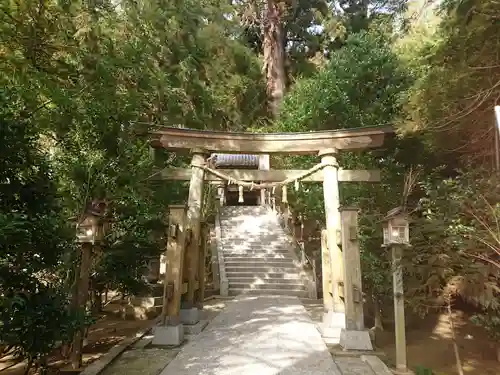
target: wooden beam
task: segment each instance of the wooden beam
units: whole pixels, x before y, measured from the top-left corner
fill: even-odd
[[[316,154],[321,150],[327,149],[348,150],[360,150],[370,148],[376,148],[382,146],[386,134],[394,133],[393,127],[377,127],[333,130],[312,132],[292,133],[269,133],[265,134],[225,132],[217,131],[206,131],[182,128],[158,127],[149,131],[150,144],[154,147],[181,151],[179,150],[203,149],[210,152],[266,154],[272,153],[285,154]]]
[[[260,181],[275,182],[282,181],[290,177],[297,176],[305,172],[302,170],[246,170],[229,169],[225,170],[218,170],[223,173],[230,176],[235,179],[245,181]],[[379,170],[346,170],[340,169],[338,173],[338,180],[341,182],[380,182],[381,176]],[[192,172],[190,168],[165,168],[159,173],[158,178],[164,180],[175,180],[190,181]],[[301,180],[305,182],[323,182],[323,171],[319,171]],[[205,181],[221,181],[221,179],[208,172],[205,175]]]

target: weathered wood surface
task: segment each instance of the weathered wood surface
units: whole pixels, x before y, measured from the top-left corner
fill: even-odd
[[[198,270],[198,262],[200,253],[199,248],[200,244],[201,224],[203,201],[204,170],[193,166],[192,168],[189,190],[188,203],[186,218],[186,225],[191,234],[188,242],[186,255],[188,290],[183,302],[187,308],[195,305],[196,277]],[[205,163],[205,158],[203,152],[194,152],[191,162],[195,165],[199,165]]]
[[[199,249],[198,265],[197,274],[197,287],[195,293],[195,303],[198,308],[202,309],[205,296],[205,261],[206,251],[208,246],[209,236],[209,228],[206,222],[203,222],[201,226],[200,240]]]
[[[234,179],[245,181],[260,181],[275,182],[282,181],[288,178],[301,175],[306,170],[247,170],[230,169],[220,171]],[[338,174],[338,182],[380,182],[381,175],[379,170],[347,170],[339,169]],[[190,181],[192,174],[191,168],[165,168],[157,175],[159,179],[168,180],[179,180]],[[304,182],[322,182],[324,179],[324,172],[321,170],[303,179]],[[214,181],[222,181],[220,178],[210,173],[205,173],[205,181],[211,182]]]
[[[340,246],[341,243],[340,238],[341,225],[339,207],[340,203],[338,177],[338,169],[333,166],[336,162],[335,154],[330,154],[326,153],[322,158],[322,162],[328,165],[323,169],[324,175],[323,187],[327,237],[327,245],[330,257],[331,275],[333,287],[332,289],[333,297],[332,295],[333,303],[328,309],[336,313],[344,313],[344,303],[340,297],[338,287],[343,281],[342,252]]]
[[[154,147],[175,150],[188,150],[200,148],[210,152],[237,153],[257,153],[270,154],[274,153],[299,154],[315,154],[322,149],[333,148],[340,150],[359,150],[378,147],[382,146],[386,134],[394,133],[393,127],[378,127],[334,130],[313,132],[293,133],[271,133],[265,134],[206,131],[190,129],[165,127],[159,127],[149,131],[150,144]]]
[[[344,271],[344,298],[346,318],[346,327],[348,330],[363,331],[364,325],[362,295],[362,281],[359,244],[357,236],[358,232],[357,219],[357,209],[343,208],[341,211],[342,233],[342,248]]]
[[[179,318],[181,302],[181,295],[185,293],[183,279],[184,256],[185,250],[185,237],[186,229],[185,225],[186,211],[186,206],[170,206],[169,219],[169,227],[174,226],[177,228],[175,236],[169,232],[166,254],[167,264],[164,282],[164,289],[162,315],[162,322],[165,323],[167,319],[174,324]],[[172,288],[171,296],[169,299],[169,288]]]
[[[333,301],[332,296],[333,293],[332,288],[331,271],[330,256],[328,251],[327,240],[327,233],[325,228],[321,233],[321,249],[322,271],[322,284],[323,302],[325,309],[329,309],[332,305]]]

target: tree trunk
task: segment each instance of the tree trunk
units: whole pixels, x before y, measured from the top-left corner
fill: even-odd
[[[77,284],[78,284],[77,303],[78,308],[85,311],[86,304],[88,297],[90,271],[91,263],[92,245],[84,242],[81,249],[81,258]],[[84,330],[83,328],[76,331],[73,338],[72,352],[71,355],[71,364],[73,369],[77,369],[81,367],[82,363],[82,354]]]
[[[266,15],[264,21],[263,43],[264,63],[263,69],[266,76],[267,90],[270,110],[274,118],[278,116],[280,107],[284,94],[286,86],[284,38],[280,12],[278,5],[276,0],[267,0]]]

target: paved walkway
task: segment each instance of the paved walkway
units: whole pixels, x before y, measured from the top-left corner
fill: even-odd
[[[161,373],[161,375],[311,375],[341,375],[318,331],[300,301],[295,297],[245,296],[240,296],[229,302],[227,306],[196,339],[186,344],[179,354],[173,359]]]

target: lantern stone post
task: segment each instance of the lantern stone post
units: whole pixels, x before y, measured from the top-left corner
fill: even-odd
[[[77,240],[81,245],[79,268],[75,276],[75,287],[73,291],[72,303],[75,310],[83,309],[85,311],[88,297],[90,278],[90,272],[92,261],[92,254],[93,246],[102,240],[104,226],[101,219],[104,213],[105,204],[101,202],[92,202],[85,212],[85,216],[81,219],[77,226]],[[70,358],[72,370],[81,369],[82,363],[84,328],[81,328],[76,331],[73,337],[72,348]]]
[[[340,203],[338,177],[338,168],[336,156],[338,150],[334,149],[326,149],[319,152],[322,163],[329,164],[323,170],[324,179],[323,184],[327,238],[327,243],[331,272],[331,305],[325,307],[326,312],[323,316],[322,329],[322,334],[326,339],[333,344],[339,344],[341,331],[345,326],[345,309],[340,293],[340,286],[343,280],[342,252],[340,246],[340,239],[341,225],[339,207]]]
[[[405,325],[404,295],[403,278],[403,270],[401,262],[404,249],[410,245],[409,238],[409,225],[408,216],[400,206],[388,212],[384,220],[384,229],[383,233],[384,241],[384,246],[391,250],[392,266],[395,327],[396,359],[396,370],[398,374],[405,374],[409,373],[407,366],[407,355]]]
[[[357,208],[351,207],[343,207],[340,209],[342,229],[342,249],[344,272],[344,283],[343,283],[346,323],[346,329],[341,330],[340,341],[340,346],[345,350],[356,350],[371,351],[373,348],[368,331],[364,330],[362,282],[360,252],[358,238],[358,212]]]

